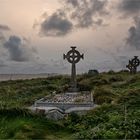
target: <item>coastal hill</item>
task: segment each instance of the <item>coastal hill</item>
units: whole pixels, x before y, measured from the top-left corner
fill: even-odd
[[[72,113],[67,116],[63,119],[58,121],[48,120],[44,115],[34,114],[27,109],[30,106],[37,100],[54,92],[58,93],[62,93],[66,91],[68,87],[70,81],[70,77],[65,75],[59,75],[51,77],[43,78],[32,79],[22,80],[17,80],[1,81],[0,84],[0,136],[1,139],[34,139],[32,138],[41,139],[45,139],[49,140],[58,139],[64,140],[81,139],[140,139],[140,98],[140,71],[136,74],[131,74],[127,71],[123,71],[117,72],[111,71],[97,74],[83,74],[77,76],[78,86],[81,90],[90,90],[93,94],[94,103],[98,105],[94,110],[88,111],[86,115],[79,115]]]

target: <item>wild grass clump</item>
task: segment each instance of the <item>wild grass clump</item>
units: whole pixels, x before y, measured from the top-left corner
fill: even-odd
[[[107,72],[109,73],[107,74],[111,74],[111,75],[116,73],[112,70],[111,70]]]
[[[123,76],[119,75],[113,75],[115,76],[111,76],[109,79],[110,82],[112,83],[113,82],[117,82],[125,80],[123,78]]]
[[[32,112],[30,110],[23,108],[9,108],[11,109],[7,108],[9,109],[3,108],[1,108],[0,111],[0,116],[6,116],[7,117],[14,118],[18,116],[26,117],[30,117],[34,116]]]
[[[115,96],[111,90],[112,89],[108,89],[104,87],[97,87],[99,88],[95,88],[93,95],[94,101],[95,103],[100,105],[104,103],[111,103],[113,100]]]
[[[106,85],[110,84],[109,80],[105,77],[101,76],[100,76],[96,78],[91,78],[91,84],[93,87],[97,86]]]
[[[122,97],[121,95],[119,99],[118,97],[118,103],[125,104],[126,104],[131,107],[139,107],[140,109],[140,89],[130,89],[130,90],[126,92]]]
[[[80,87],[80,91],[92,91],[90,90],[94,87],[93,86],[91,83],[90,79],[83,79],[85,80],[81,80],[78,84],[79,89]]]
[[[62,133],[64,129],[63,125],[60,124],[56,122],[51,121],[47,119],[43,116],[37,115],[32,113],[28,110],[24,109],[18,109],[12,108],[14,109],[8,109],[0,110],[0,138],[3,139],[47,139],[48,136],[52,136],[55,138],[53,139],[58,139],[58,136],[55,136],[55,132],[57,131],[57,133]],[[53,140],[52,138],[51,140]]]

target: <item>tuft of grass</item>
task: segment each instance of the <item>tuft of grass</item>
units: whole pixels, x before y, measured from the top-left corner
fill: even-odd
[[[112,89],[110,89],[103,87],[97,87],[99,88],[95,88],[93,96],[94,100],[95,103],[100,105],[104,103],[111,103],[115,97],[115,96],[111,90]]]
[[[24,110],[10,109],[5,111],[3,110],[1,110],[0,115],[0,138],[3,139],[45,139],[46,137],[50,137],[50,138],[55,136],[56,139],[60,137],[58,136],[62,134],[61,133],[65,134],[65,138],[68,134],[71,135],[69,132],[64,130],[64,126],[60,123],[54,122],[49,120],[42,116],[32,115],[34,114],[29,114]],[[54,139],[49,139],[52,140]]]

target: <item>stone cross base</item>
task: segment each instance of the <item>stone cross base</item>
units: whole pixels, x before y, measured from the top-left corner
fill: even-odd
[[[65,95],[71,96],[75,97],[73,96],[77,96],[81,94],[81,92],[66,92]]]
[[[79,90],[79,88],[68,88],[68,92],[78,92]]]

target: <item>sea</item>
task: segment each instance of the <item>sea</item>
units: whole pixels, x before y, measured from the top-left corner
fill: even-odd
[[[53,73],[50,74],[0,74],[0,81],[16,80],[20,80],[33,79],[42,78],[46,78],[51,76],[55,76],[59,74]]]

